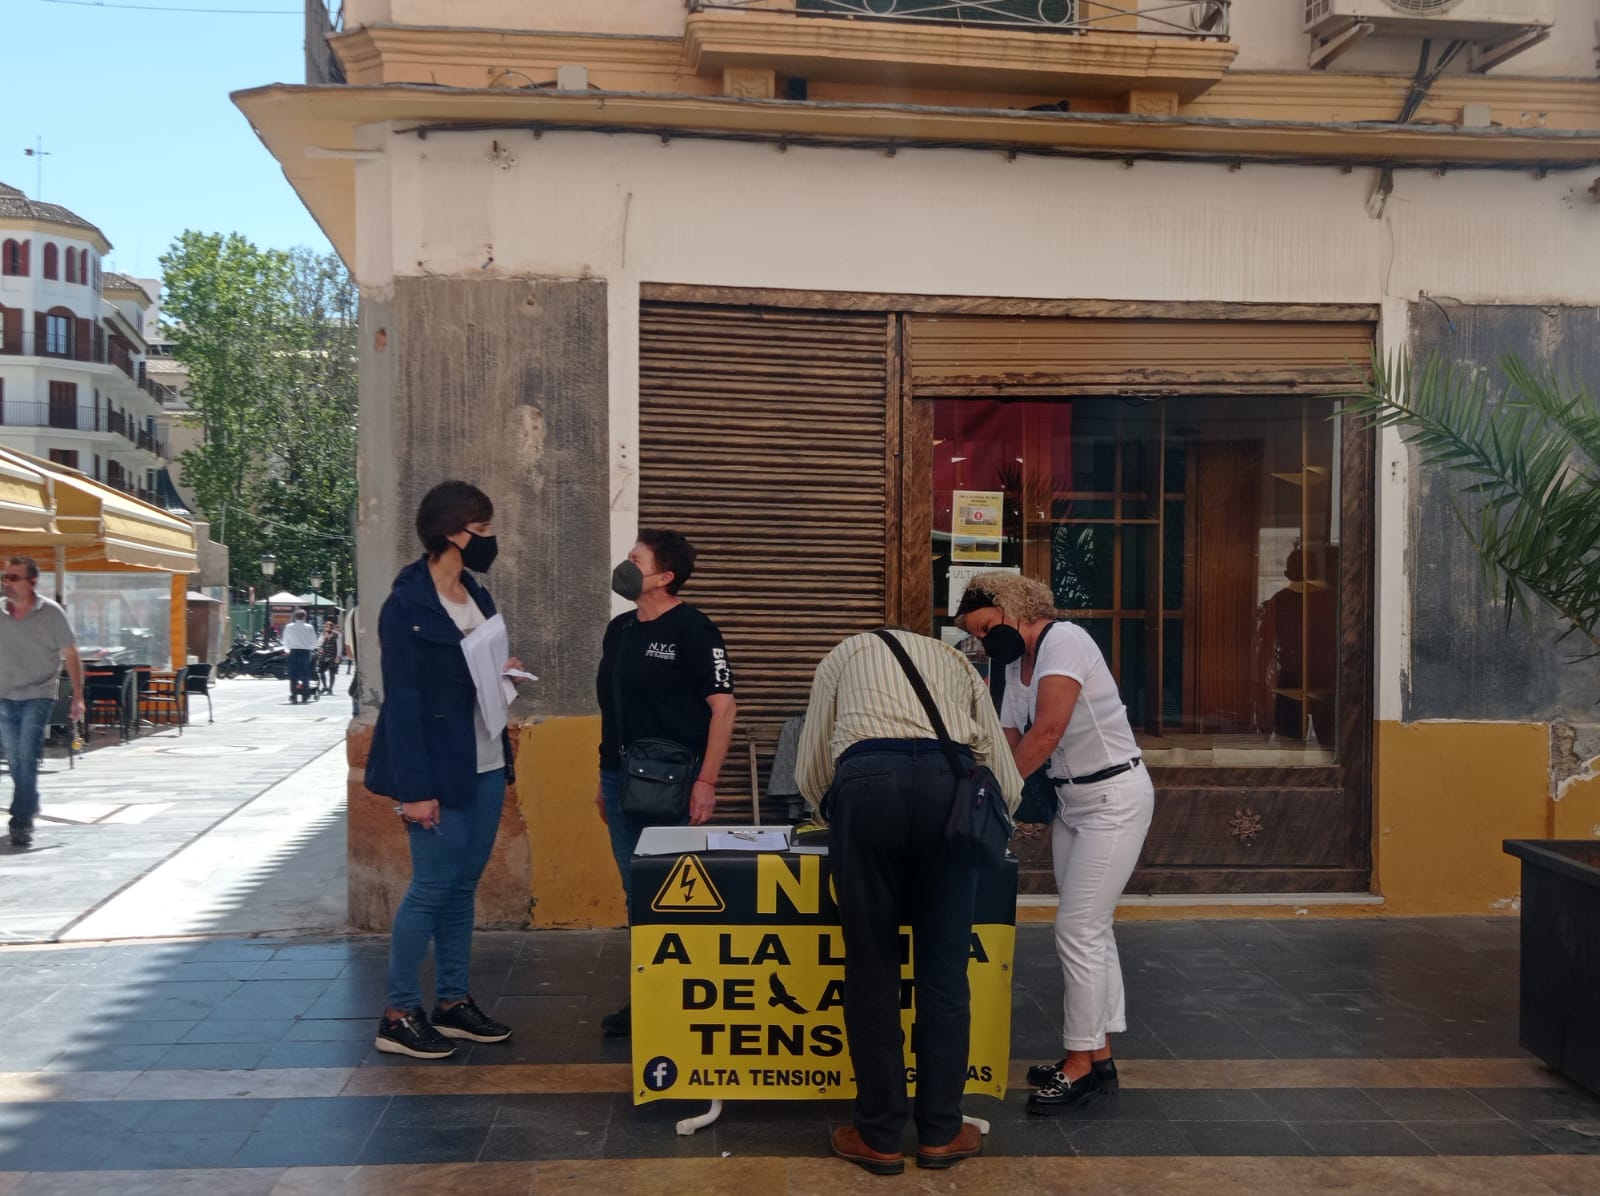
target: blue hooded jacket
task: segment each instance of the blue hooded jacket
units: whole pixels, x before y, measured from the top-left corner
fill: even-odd
[[[425,556],[401,569],[381,610],[378,627],[384,693],[365,771],[365,787],[375,794],[405,802],[437,799],[443,807],[467,805],[476,790],[477,754],[474,718],[476,693],[461,645],[463,636],[438,597]],[[497,613],[491,597],[467,570],[462,572],[463,585],[486,619]],[[509,735],[502,733],[507,780],[511,779],[512,756]]]

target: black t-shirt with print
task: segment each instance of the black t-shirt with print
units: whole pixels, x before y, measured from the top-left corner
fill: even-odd
[[[639,621],[635,611],[616,616],[607,627],[597,677],[597,696],[602,715],[601,767],[608,769],[620,768],[620,740],[611,688],[620,653],[624,728],[630,741],[653,737],[673,740],[703,757],[712,713],[706,699],[717,693],[734,693],[730,666],[721,632],[703,612],[683,602],[652,621]]]

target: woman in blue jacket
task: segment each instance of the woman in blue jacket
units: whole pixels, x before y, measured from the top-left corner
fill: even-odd
[[[495,614],[493,599],[468,571],[486,572],[496,555],[492,503],[482,491],[463,481],[446,481],[429,490],[419,505],[415,524],[426,554],[400,571],[380,612],[378,625],[383,695],[365,776],[368,790],[397,801],[409,843],[413,876],[393,923],[387,982],[388,1002],[377,1033],[377,1050],[420,1058],[443,1058],[455,1052],[451,1038],[494,1043],[510,1037],[511,1029],[484,1014],[468,992],[476,889],[496,837],[511,766],[509,737],[487,733],[461,641]],[[422,1007],[419,973],[430,942],[434,945],[437,980],[432,1017]]]

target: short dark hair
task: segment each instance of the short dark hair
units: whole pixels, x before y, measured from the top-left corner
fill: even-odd
[[[19,565],[23,567],[29,579],[36,581],[40,575],[40,571],[36,561],[31,557],[24,555],[15,555],[8,557],[7,565]]]
[[[307,615],[305,610],[296,608],[293,613],[293,621],[306,621]]]
[[[493,504],[486,494],[475,486],[464,481],[448,480],[435,485],[421,500],[416,517],[416,526],[419,537],[429,557],[436,559],[450,546],[449,537],[465,529],[470,523],[491,521],[493,514]]]
[[[637,541],[650,549],[659,570],[672,572],[675,580],[666,587],[669,594],[676,595],[692,575],[697,557],[697,551],[681,532],[670,529],[645,528],[639,531]]]

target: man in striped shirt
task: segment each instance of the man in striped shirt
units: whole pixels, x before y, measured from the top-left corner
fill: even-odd
[[[903,1173],[902,1135],[908,1112],[900,1001],[900,925],[912,926],[916,991],[917,1157],[920,1168],[944,1168],[981,1151],[981,1135],[963,1122],[960,1106],[968,1066],[970,1013],[967,967],[978,874],[950,854],[944,841],[956,780],[922,704],[892,651],[873,632],[850,637],[831,651],[817,667],[798,754],[797,779],[800,791],[832,823],[832,864],[845,946],[845,1026],[857,1087],[853,1124],[833,1132],[833,1153],[878,1175]],[[898,629],[892,633],[916,666],[964,763],[979,762],[993,770],[1011,810],[1019,803],[1022,784],[985,684],[962,654],[937,640]]]

